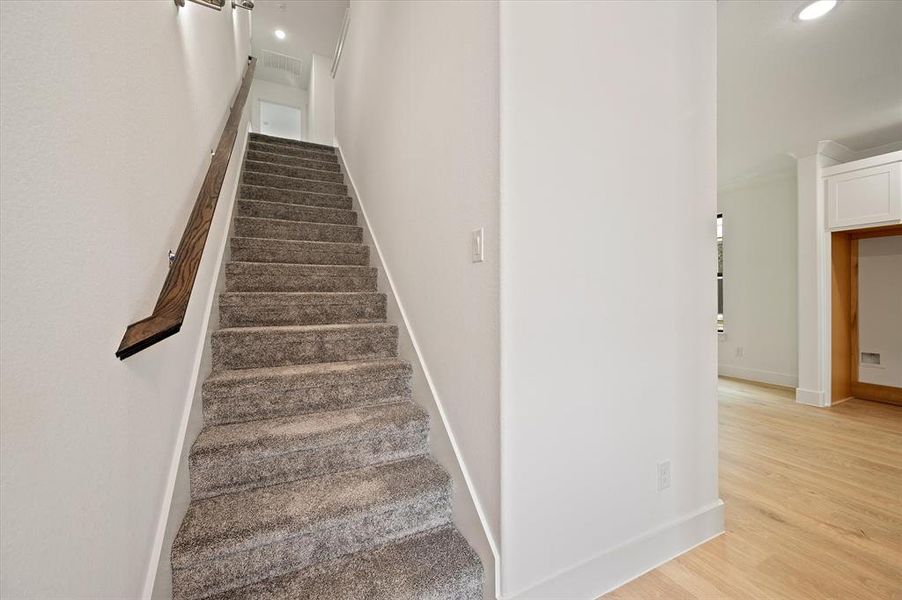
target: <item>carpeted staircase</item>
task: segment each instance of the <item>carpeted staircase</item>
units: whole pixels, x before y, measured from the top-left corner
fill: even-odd
[[[386,323],[386,296],[377,292],[375,268],[371,267],[334,148],[251,133],[245,161],[224,292],[219,298],[220,329],[212,335],[213,371],[203,386],[204,427],[189,454],[192,501],[173,544],[171,556],[174,597],[179,600],[200,598],[333,599],[481,599],[483,572],[479,558],[451,523],[451,482],[446,472],[428,457],[428,415],[411,399],[410,365],[397,358],[397,326]]]

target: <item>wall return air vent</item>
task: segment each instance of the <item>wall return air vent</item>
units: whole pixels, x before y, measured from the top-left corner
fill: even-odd
[[[874,365],[878,366],[881,364],[880,355],[879,353],[865,352],[861,352],[860,364],[865,365]]]

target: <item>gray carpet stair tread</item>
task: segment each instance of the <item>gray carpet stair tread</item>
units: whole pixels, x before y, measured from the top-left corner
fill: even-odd
[[[411,366],[405,361],[396,358],[304,364],[277,367],[224,370],[212,373],[203,384],[203,403],[204,419],[207,424],[228,423],[309,413],[318,410],[332,410],[355,406],[399,401],[410,398]]]
[[[313,274],[329,274],[339,276],[370,276],[375,277],[377,273],[376,268],[367,266],[349,265],[311,265],[288,263],[260,263],[236,261],[230,261],[227,265],[227,269],[230,266],[236,269],[241,268],[282,269],[294,275]]]
[[[367,513],[376,514],[396,505],[446,493],[450,483],[448,475],[437,464],[426,458],[416,458],[347,472],[230,494],[192,502],[173,543],[171,564],[177,569],[225,555],[270,544],[286,537],[298,536],[305,532],[332,528],[341,521]]]
[[[275,144],[321,151],[325,153],[334,154],[336,149],[334,146],[274,136],[254,132],[249,135],[251,140]]]
[[[379,436],[406,429],[412,426],[421,427],[425,425],[428,415],[422,408],[410,401],[387,404],[357,407],[349,409],[319,412],[296,416],[208,427],[203,430],[192,447],[191,456],[197,458],[226,454],[238,460],[245,460],[304,449],[348,443],[362,438]]]
[[[326,150],[316,146],[309,146],[295,145],[284,143],[278,140],[262,138],[251,138],[248,143],[253,147],[260,147],[264,146],[271,149],[275,152],[296,153],[303,153],[317,156],[321,160],[327,160],[331,158],[337,158],[337,152]]]
[[[246,336],[289,335],[300,337],[322,337],[335,339],[339,338],[364,337],[371,335],[397,335],[397,325],[385,323],[341,323],[339,324],[305,325],[295,326],[271,326],[222,328],[211,334],[214,339],[221,339],[237,337],[242,338]]]
[[[428,414],[413,402],[405,401],[255,421],[211,426],[204,429],[195,441],[190,454],[192,496],[201,498],[364,467],[375,464],[410,458],[428,453]]]
[[[267,186],[242,183],[240,187],[240,198],[302,204],[312,206],[320,206],[347,209],[352,209],[352,200],[345,194],[333,194],[313,192],[298,190],[290,190]]]
[[[226,264],[226,291],[319,291],[326,292],[335,291],[376,291],[377,286],[376,268],[354,265],[318,265],[287,263],[271,263],[237,262],[232,261]]]
[[[410,374],[412,368],[406,361],[396,358],[383,359],[304,364],[255,369],[227,370],[212,373],[205,381],[204,387],[210,389],[222,386],[227,386],[264,380],[309,379],[320,385],[349,378],[358,381],[384,378],[387,371]]]
[[[357,213],[353,210],[303,205],[294,203],[276,202],[263,200],[241,199],[238,203],[238,216],[242,217],[263,218],[344,225],[357,225]]]
[[[296,240],[277,240],[266,238],[254,238],[233,236],[230,243],[232,261],[240,262],[261,262],[324,265],[344,265],[367,266],[369,262],[369,248],[363,243],[323,242]]]
[[[374,550],[352,554],[305,570],[280,576],[214,596],[210,600],[482,600],[482,566],[479,558],[459,532],[452,528],[439,528],[408,537]]]
[[[386,295],[374,292],[225,292],[219,296],[220,326],[225,328],[268,325],[299,325],[384,322],[386,318]]]
[[[221,305],[226,305],[245,298],[264,303],[274,302],[280,304],[285,302],[302,301],[315,304],[342,304],[355,303],[363,299],[385,298],[385,294],[380,292],[225,292],[220,295]]]
[[[252,185],[260,185],[284,189],[309,191],[332,194],[347,195],[347,186],[342,183],[327,182],[299,177],[293,177],[261,172],[246,168],[243,173],[242,181]]]
[[[230,239],[232,248],[239,247],[280,247],[312,250],[310,251],[339,252],[354,254],[369,254],[368,245],[361,243],[296,240],[283,240],[268,238],[259,238],[234,236]],[[254,261],[240,261],[233,259],[233,262],[256,262]]]
[[[267,173],[303,179],[336,183],[344,183],[344,175],[339,171],[333,171],[318,169],[265,161],[258,161],[247,158],[244,163],[246,171],[251,171],[263,173]]]
[[[256,306],[270,306],[277,307],[295,304],[312,305],[354,305],[366,302],[384,302],[386,298],[385,294],[377,292],[225,292],[220,295],[220,307],[252,303]]]
[[[363,337],[371,335],[397,335],[397,325],[386,323],[364,323],[358,324],[342,323],[340,324],[306,325],[296,326],[271,326],[222,328],[212,333],[212,338],[217,339],[264,335],[291,335],[299,337],[324,337],[328,338]]]
[[[330,241],[335,242],[358,243],[362,241],[362,228],[355,225],[344,225],[283,219],[235,216],[235,232],[238,236],[277,239],[290,239],[306,241]]]
[[[397,325],[381,323],[356,323],[317,325],[242,327],[222,328],[211,335],[214,370],[237,368],[263,367],[320,362],[330,362],[395,357],[397,350]]]
[[[314,150],[277,144],[273,144],[260,141],[250,140],[248,147],[248,151],[258,151],[292,157],[302,158],[326,162],[333,162],[338,164],[338,159],[337,155]]]
[[[249,149],[246,155],[246,160],[275,163],[310,168],[316,170],[340,172],[340,165],[336,162],[332,162],[325,160],[317,160],[314,158],[307,158]]]

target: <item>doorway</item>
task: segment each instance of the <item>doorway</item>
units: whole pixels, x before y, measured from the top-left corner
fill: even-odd
[[[832,232],[831,356],[832,404],[851,397],[902,405],[902,387],[898,378],[902,354],[902,343],[898,333],[902,330],[902,304],[900,292],[902,251],[902,224],[858,230]]]
[[[260,133],[277,137],[300,140],[302,136],[302,113],[300,108],[268,101],[260,100]]]

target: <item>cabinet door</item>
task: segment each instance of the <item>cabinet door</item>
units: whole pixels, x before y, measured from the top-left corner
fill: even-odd
[[[902,222],[902,163],[898,162],[834,175],[826,178],[827,188],[828,228],[832,230],[857,228]]]

